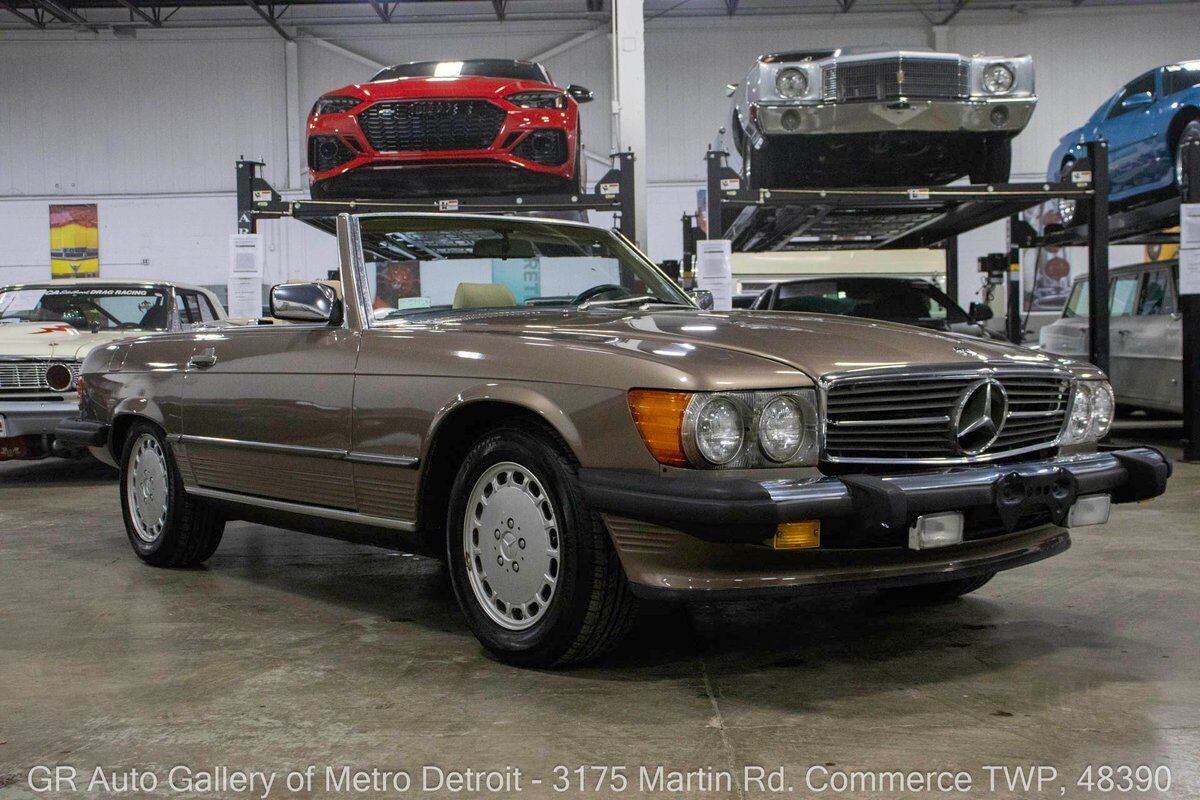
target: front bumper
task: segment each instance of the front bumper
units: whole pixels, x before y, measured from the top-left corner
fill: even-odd
[[[6,438],[53,434],[61,421],[70,417],[78,412],[75,402],[60,400],[35,400],[0,402],[0,414],[4,419],[4,430],[2,436]],[[72,392],[70,399],[75,400]]]
[[[867,588],[952,579],[1014,567],[1064,551],[1070,544],[1064,524],[1077,497],[1108,493],[1116,504],[1148,499],[1164,492],[1171,465],[1156,449],[1134,448],[1029,462],[968,467],[886,476],[853,475],[796,480],[719,479],[706,475],[672,478],[612,470],[580,470],[580,483],[586,501],[604,516],[631,581],[642,594],[669,595],[703,593],[710,598],[762,592]],[[966,524],[963,543],[933,550],[908,550],[908,529],[918,516],[945,511],[961,511]],[[820,520],[820,547],[808,550],[778,551],[767,547],[779,523]]]
[[[829,134],[855,134],[900,131],[919,131],[939,133],[968,132],[975,133],[1016,135],[1027,125],[1036,105],[1036,96],[957,100],[918,100],[813,104],[758,104],[751,108],[759,130],[768,135]],[[1004,120],[1000,125],[993,117],[993,111],[1003,108]]]

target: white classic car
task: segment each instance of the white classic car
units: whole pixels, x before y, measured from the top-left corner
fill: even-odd
[[[733,138],[743,160],[744,176],[753,188],[917,185],[946,183],[968,174],[972,183],[1006,183],[1010,175],[1012,138],[1025,127],[1036,106],[1032,57],[971,56],[917,49],[844,48],[779,53],[761,56],[740,84],[731,85]]]
[[[224,323],[227,317],[217,297],[206,289],[173,282],[92,279],[68,279],[0,287],[0,460],[35,459],[49,455],[82,456],[86,451],[57,446],[53,434],[59,422],[76,414],[75,385],[83,357],[99,346],[141,334],[185,330],[203,324]]]

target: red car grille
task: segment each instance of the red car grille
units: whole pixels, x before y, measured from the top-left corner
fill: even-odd
[[[481,100],[433,100],[429,101],[391,101],[376,103],[357,115],[359,124],[373,149],[382,152],[466,150],[486,149],[492,145],[498,134],[505,118],[505,112],[491,103]]]

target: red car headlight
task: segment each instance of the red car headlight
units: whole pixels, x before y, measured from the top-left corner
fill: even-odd
[[[319,98],[314,105],[311,113],[316,115],[332,113],[342,113],[348,111],[361,104],[362,100],[348,96],[333,95]]]
[[[561,110],[567,107],[566,95],[560,92],[542,91],[517,93],[507,96],[507,100],[516,105],[526,108],[557,109]]]

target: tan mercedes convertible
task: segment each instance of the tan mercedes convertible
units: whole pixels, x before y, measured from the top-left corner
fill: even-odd
[[[1093,368],[1002,344],[883,322],[812,314],[704,311],[619,234],[576,223],[452,214],[340,216],[341,282],[283,284],[271,290],[272,318],[254,326],[156,336],[109,345],[87,356],[80,381],[81,418],[62,424],[58,434],[121,467],[120,494],[129,541],[145,563],[167,567],[201,563],[217,549],[226,520],[248,520],[446,558],[464,615],[482,643],[501,658],[522,665],[558,665],[595,657],[621,639],[641,598],[719,600],[793,593],[885,590],[932,601],[974,591],[996,573],[1066,551],[1071,527],[1105,523],[1111,506],[1162,494],[1171,468],[1155,449],[1097,449],[1110,424],[1114,402],[1108,383]]]

